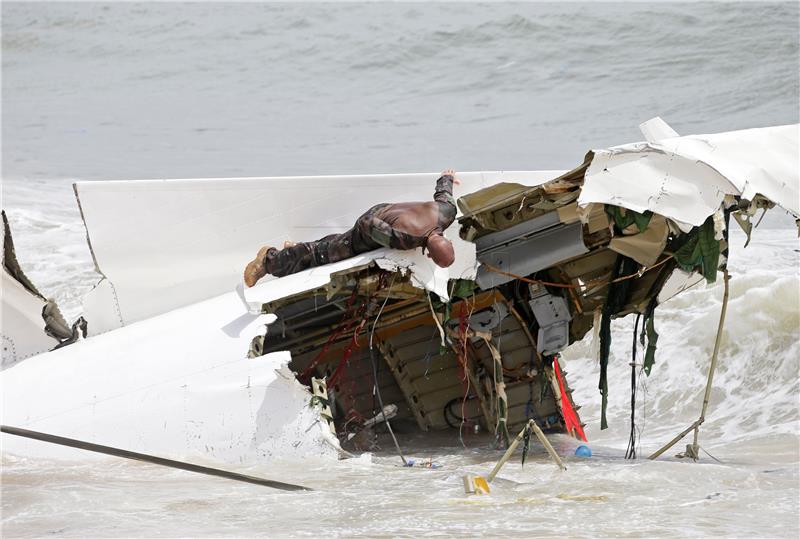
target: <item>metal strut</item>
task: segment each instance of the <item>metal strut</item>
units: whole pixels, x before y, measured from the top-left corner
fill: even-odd
[[[64,437],[9,426],[1,425],[0,431],[9,434],[94,452],[151,463],[163,466],[180,469],[191,472],[215,476],[238,481],[250,483],[282,490],[295,491],[309,491],[313,489],[297,485],[246,475],[224,470],[197,465],[180,461],[125,450]]]
[[[492,470],[487,477],[487,482],[491,482],[500,470],[512,456],[516,448],[523,438],[527,429],[531,428],[533,432],[542,444],[555,463],[562,471],[566,471],[566,467],[561,460],[559,456],[534,419],[530,419],[526,425],[512,442],[504,454]]]
[[[727,267],[722,269],[724,282],[724,292],[720,317],[715,343],[708,375],[700,417],[691,426],[686,429],[660,449],[648,457],[650,460],[654,460],[673,446],[690,432],[694,429],[694,438],[692,445],[687,445],[685,456],[698,460],[699,456],[699,446],[698,441],[699,433],[699,429],[705,420],[705,415],[708,407],[721,341],[723,328],[726,315],[729,292],[729,284],[730,276]]]

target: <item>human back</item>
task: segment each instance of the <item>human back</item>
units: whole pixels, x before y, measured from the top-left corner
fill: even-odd
[[[380,218],[392,227],[414,236],[427,236],[433,232],[439,224],[439,208],[437,203],[433,201],[420,201],[416,202],[406,202],[389,204],[376,213],[376,217]]]

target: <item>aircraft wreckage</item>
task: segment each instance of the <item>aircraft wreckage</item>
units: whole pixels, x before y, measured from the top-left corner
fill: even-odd
[[[642,317],[646,373],[657,359],[657,306],[702,280],[714,281],[727,256],[727,234],[731,216],[749,233],[755,211],[778,205],[798,217],[798,125],[680,137],[658,118],[641,125],[648,141],[589,152],[580,166],[570,171],[460,172],[457,221],[445,232],[456,247],[456,264],[440,269],[418,251],[379,250],[278,279],[266,279],[252,289],[231,291],[252,251],[260,245],[309,240],[348,228],[363,210],[378,202],[429,199],[434,174],[84,182],[74,184],[95,263],[103,279],[84,299],[84,315],[71,329],[19,269],[6,225],[3,283],[3,377],[5,424],[137,450],[237,462],[287,455],[336,455],[342,449],[371,450],[385,410],[398,433],[469,428],[493,433],[500,447],[532,418],[543,431],[586,438],[558,352],[593,331],[599,339],[600,391],[605,415],[611,320],[634,313]],[[28,455],[68,451],[57,447],[6,436],[5,451]]]

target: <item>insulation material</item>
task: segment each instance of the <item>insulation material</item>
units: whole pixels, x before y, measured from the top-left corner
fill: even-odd
[[[75,187],[96,266],[107,282],[90,294],[84,305],[90,328],[112,329],[233,290],[245,265],[262,245],[281,246],[285,240],[312,241],[329,234],[347,231],[362,213],[377,203],[432,200],[437,173],[359,176],[336,176],[80,182]],[[455,187],[455,197],[501,182],[536,184],[554,177],[559,172],[474,172],[458,173],[463,185]],[[473,246],[459,238],[456,224],[445,235],[454,242],[457,260],[469,261]],[[331,273],[327,269],[293,279],[291,291],[313,285]],[[440,291],[441,275],[427,275],[419,280]],[[473,271],[460,265],[449,269],[454,278]],[[281,285],[277,285],[278,297],[285,296]]]
[[[589,204],[584,207],[578,206],[576,202],[576,213],[586,226],[588,234],[593,234],[603,230],[608,230],[610,226],[610,221],[606,212],[604,204]],[[570,216],[567,213],[565,217]]]
[[[578,210],[577,203],[573,203],[556,209],[560,223],[567,224],[575,222],[581,219],[577,211]]]
[[[611,239],[608,247],[616,252],[632,258],[644,266],[651,266],[657,262],[666,245],[669,229],[665,218],[661,215],[653,214],[645,231],[636,234],[624,236],[617,236]]]
[[[642,142],[594,151],[594,157],[585,175],[585,182],[578,201],[580,206],[596,203],[610,204],[642,212],[649,210],[674,220],[684,232],[700,225],[717,210],[726,194],[734,194],[750,201],[759,193],[796,216],[800,215],[800,161],[798,157],[798,124],[729,132],[717,134],[669,138],[651,142]]]

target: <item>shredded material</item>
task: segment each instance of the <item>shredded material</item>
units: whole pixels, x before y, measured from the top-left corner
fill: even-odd
[[[606,415],[608,400],[608,393],[607,370],[610,353],[611,335],[611,319],[627,302],[630,288],[630,284],[624,279],[616,278],[611,281],[611,285],[603,307],[600,334],[600,373],[599,388],[601,395],[601,431],[608,427]],[[619,254],[613,273],[614,276],[623,276],[636,275],[636,261]]]

